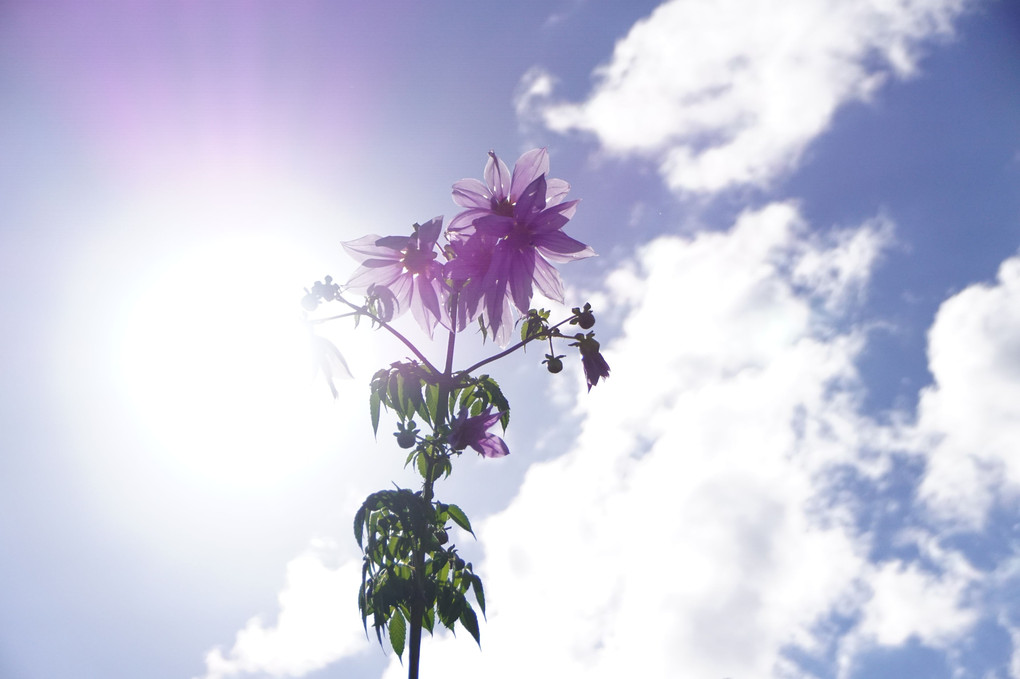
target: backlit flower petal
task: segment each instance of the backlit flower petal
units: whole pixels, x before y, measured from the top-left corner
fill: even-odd
[[[534,247],[546,258],[554,262],[567,262],[594,256],[594,249],[568,236],[561,231],[553,231],[533,236]]]
[[[493,434],[489,434],[472,446],[478,453],[487,458],[498,458],[503,457],[509,454],[509,450],[502,438]]]
[[[438,216],[419,226],[417,233],[418,243],[418,247],[422,250],[432,250],[441,234],[443,217]]]
[[[515,164],[512,176],[512,180],[509,194],[511,201],[516,202],[528,186],[540,176],[544,176],[549,170],[549,162],[548,153],[545,148],[539,148],[523,153]]]
[[[458,181],[453,186],[453,199],[456,204],[466,208],[483,208],[487,209],[491,208],[491,203],[492,195],[488,188],[481,181],[472,178]]]
[[[535,233],[539,233],[562,229],[574,214],[579,201],[575,200],[549,207],[537,214],[531,221],[531,231]]]
[[[494,200],[498,202],[508,197],[511,179],[510,171],[504,162],[498,158],[494,152],[490,151],[488,160],[484,170],[484,178],[489,188]]]
[[[545,209],[546,180],[543,175],[528,184],[518,199],[514,207],[514,219],[520,221],[525,221],[530,219],[534,215]]]
[[[368,235],[355,240],[343,242],[342,246],[349,256],[360,263],[369,258],[393,260],[401,259],[400,246],[395,249],[384,244],[378,244],[385,240],[375,235]],[[406,244],[406,238],[404,238],[404,244]]]
[[[570,187],[569,183],[561,179],[552,178],[547,180],[547,186],[546,207],[550,207],[557,205],[563,201],[569,192]]]
[[[527,314],[530,307],[531,298],[533,294],[532,282],[534,277],[537,255],[533,249],[519,250],[507,248],[505,255],[510,261],[508,269],[510,291],[515,305],[522,314]]]
[[[562,280],[555,268],[541,257],[534,257],[534,281],[541,293],[549,299],[562,303],[564,300],[564,289]]]

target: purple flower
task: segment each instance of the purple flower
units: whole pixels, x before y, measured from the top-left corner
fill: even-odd
[[[492,405],[477,416],[468,416],[468,410],[463,408],[451,424],[451,432],[449,438],[449,444],[453,450],[461,450],[469,446],[484,457],[491,458],[496,458],[508,455],[509,451],[504,441],[499,437],[493,434],[486,433],[488,429],[498,422],[503,413],[499,412],[491,413]]]
[[[586,336],[579,333],[574,337],[579,341],[570,344],[573,346],[578,346],[581,354],[583,367],[589,392],[599,380],[608,378],[610,371],[609,365],[601,354],[599,342],[594,339],[593,333],[589,332]]]
[[[463,330],[469,321],[481,314],[483,326],[493,329],[493,340],[503,347],[509,342],[513,324],[513,315],[508,294],[504,296],[501,304],[492,306],[492,312],[482,304],[479,310],[485,289],[481,284],[490,268],[496,239],[479,234],[474,234],[470,237],[453,239],[449,245],[454,257],[445,264],[445,274],[457,292],[457,331]],[[499,317],[494,322],[490,320],[491,313],[498,313]]]
[[[467,296],[482,305],[486,323],[497,337],[506,322],[504,306],[511,301],[521,314],[527,314],[535,286],[549,299],[563,302],[563,285],[558,273],[550,262],[564,262],[593,256],[594,252],[590,247],[564,234],[562,229],[575,212],[578,201],[563,202],[570,188],[566,181],[546,178],[549,166],[546,149],[534,149],[523,154],[516,163],[512,175],[504,163],[491,151],[484,172],[485,183],[475,179],[464,179],[454,184],[453,196],[456,203],[467,209],[454,217],[447,230],[450,241],[483,239],[477,248],[491,253],[484,275],[471,277],[464,290],[475,289]]]
[[[347,287],[357,291],[371,291],[378,296],[379,287],[388,288],[396,305],[394,316],[399,316],[409,309],[416,320],[431,338],[436,324],[445,318],[442,300],[448,292],[443,283],[443,267],[437,260],[436,242],[442,229],[442,217],[437,217],[422,225],[415,225],[413,234],[409,237],[399,236],[382,237],[371,235],[342,244],[349,255],[361,264],[347,283]]]

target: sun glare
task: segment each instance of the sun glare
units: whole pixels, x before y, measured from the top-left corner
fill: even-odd
[[[317,272],[306,270],[314,260],[283,235],[258,227],[197,239],[161,261],[134,292],[121,337],[120,362],[122,378],[131,407],[166,456],[164,462],[179,474],[218,487],[274,484],[314,462],[342,423],[344,404],[331,402],[326,384],[312,384],[315,372],[308,327],[301,321],[301,286],[310,284]]]

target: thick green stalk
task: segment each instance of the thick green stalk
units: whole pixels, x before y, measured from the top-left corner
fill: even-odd
[[[426,535],[419,535],[413,561],[416,590],[411,612],[411,622],[409,654],[408,679],[418,679],[423,621],[425,613],[424,581],[425,551]],[[457,291],[451,296],[451,328],[449,334],[444,371],[440,378],[436,416],[434,422],[435,430],[448,425],[449,414],[448,410],[456,336]],[[431,505],[434,495],[435,458],[428,455],[422,495],[425,503]]]

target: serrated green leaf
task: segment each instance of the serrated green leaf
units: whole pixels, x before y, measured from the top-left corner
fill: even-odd
[[[387,405],[400,415],[399,402],[400,372],[394,371],[389,374],[385,395]]]
[[[419,452],[417,460],[417,468],[419,473],[424,480],[426,478],[428,470],[428,460],[426,454],[422,452]]]
[[[402,662],[402,654],[405,646],[406,636],[406,623],[402,614],[398,607],[390,619],[389,626],[389,636],[392,648]]]
[[[508,425],[510,417],[510,408],[509,404],[497,382],[490,377],[486,376],[482,385],[485,390],[488,399],[495,407],[504,414],[500,417],[500,422],[504,431]]]
[[[474,392],[474,387],[471,385],[461,391],[460,395],[459,404],[459,408],[464,408],[468,406],[469,401],[472,397]],[[451,392],[451,397],[453,397],[455,393]]]
[[[480,648],[480,636],[479,627],[476,614],[470,606],[465,605],[461,611],[459,620],[472,636]]]
[[[458,526],[472,534],[474,536],[473,530],[466,514],[457,505],[451,504],[447,506],[447,512],[449,513],[450,517]]]
[[[432,635],[434,630],[435,614],[435,610],[432,608],[428,608],[425,613],[422,620],[422,627],[427,630]]]
[[[426,388],[426,395],[425,393],[427,415],[423,416],[429,424],[433,424],[438,416],[439,386],[435,384],[429,384]]]
[[[481,611],[485,616],[485,600],[482,582],[479,576],[471,574],[471,584],[473,593]]]
[[[442,586],[446,583],[442,583],[437,592],[436,603],[436,608],[440,622],[446,627],[452,631],[460,612],[457,608],[454,592],[447,586]]]

